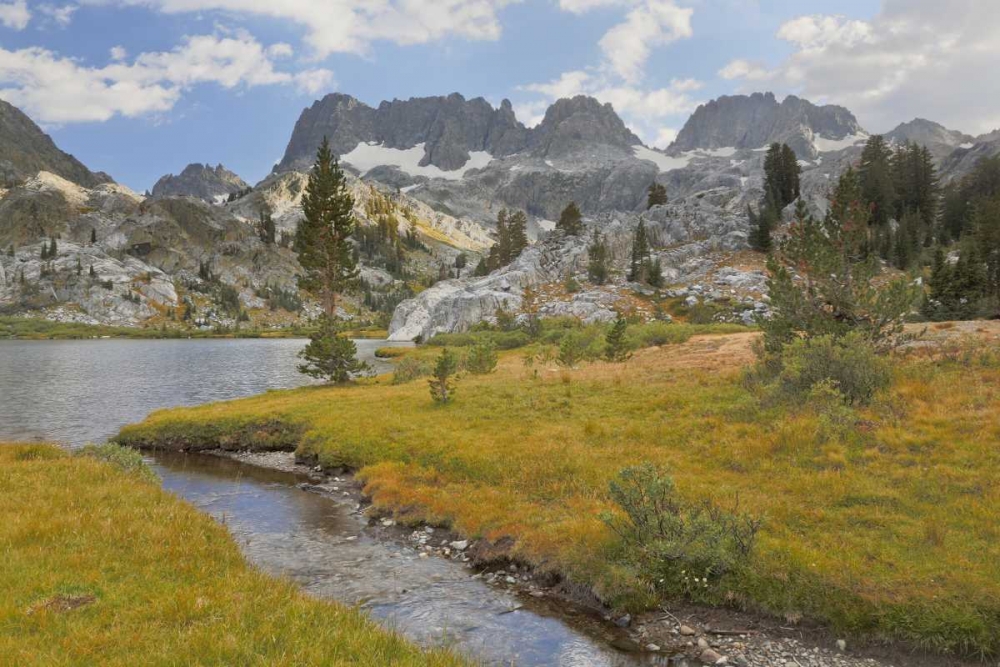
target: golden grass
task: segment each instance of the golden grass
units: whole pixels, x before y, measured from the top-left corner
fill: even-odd
[[[305,596],[292,583],[276,580],[249,567],[225,528],[157,486],[90,458],[71,456],[50,445],[0,445],[0,664],[21,666],[106,665],[461,665],[462,660],[443,652],[424,653],[397,636],[382,630],[359,612]]]
[[[906,640],[936,650],[983,654],[1000,652],[1000,452],[1000,369],[996,365],[914,360],[899,364],[892,394],[846,427],[820,409],[765,408],[738,383],[739,364],[747,360],[751,334],[695,338],[685,344],[641,351],[625,365],[596,363],[577,370],[525,368],[517,352],[505,355],[495,375],[462,378],[453,406],[433,406],[423,380],[395,387],[382,382],[347,388],[308,388],[196,408],[160,412],[121,433],[122,441],[139,445],[210,446],[237,433],[252,434],[262,424],[284,424],[285,442],[328,463],[358,467],[376,506],[411,518],[446,524],[469,536],[514,537],[516,557],[588,584],[608,600],[629,603],[641,598],[642,586],[610,557],[615,542],[598,515],[609,507],[607,482],[623,467],[647,460],[670,468],[681,493],[691,498],[739,499],[742,507],[767,517],[756,559],[747,574],[727,581],[717,597],[782,614],[806,614],[855,633]]]

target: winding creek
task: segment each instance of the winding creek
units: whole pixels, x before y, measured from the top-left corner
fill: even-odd
[[[613,649],[617,637],[609,625],[565,604],[526,596],[486,584],[461,562],[422,557],[404,542],[379,536],[356,511],[353,498],[313,493],[298,486],[302,479],[293,473],[262,469],[226,459],[161,455],[153,463],[165,486],[226,524],[250,560],[268,572],[292,578],[312,594],[363,607],[377,619],[425,645],[449,644],[489,665],[603,667],[667,664],[665,659]],[[143,419],[151,410],[236,398],[307,383],[295,370],[295,358],[303,340],[240,340],[142,341],[114,340],[82,341],[0,341],[0,440],[54,440],[76,446],[111,438],[123,425]],[[373,353],[384,341],[358,341],[359,355],[380,370],[387,368]]]

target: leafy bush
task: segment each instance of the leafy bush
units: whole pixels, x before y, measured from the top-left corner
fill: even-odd
[[[622,513],[606,513],[602,516],[606,524],[621,538],[626,556],[638,566],[641,574],[667,590],[693,592],[692,579],[707,588],[709,583],[746,565],[751,557],[762,521],[739,510],[738,505],[731,510],[724,509],[712,502],[690,503],[678,497],[672,478],[665,471],[648,463],[623,469],[609,485],[610,496]]]
[[[405,384],[417,379],[428,376],[433,372],[433,366],[430,361],[411,357],[405,357],[398,362],[394,369],[392,377],[392,384],[395,385]]]
[[[866,405],[881,391],[885,390],[891,384],[891,369],[887,359],[876,352],[876,348],[862,332],[853,332],[841,337],[831,335],[796,340],[786,344],[781,354],[762,354],[758,362],[745,376],[747,386],[763,386],[776,399],[801,401],[809,396],[814,387],[826,383],[840,394],[847,405]]]
[[[498,362],[498,357],[495,346],[491,340],[484,340],[472,346],[467,355],[465,361],[465,369],[473,374],[479,375],[483,375],[491,373],[495,370]]]
[[[78,455],[93,458],[111,464],[127,473],[149,481],[158,481],[157,476],[146,463],[141,454],[136,450],[113,443],[107,443],[99,445],[90,444],[79,450]]]
[[[567,367],[575,367],[580,361],[597,359],[603,356],[605,349],[604,337],[599,329],[593,328],[589,329],[572,330],[565,333],[560,341],[556,361],[561,365]]]

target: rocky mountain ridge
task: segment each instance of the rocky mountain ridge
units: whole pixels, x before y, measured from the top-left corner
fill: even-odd
[[[112,182],[111,176],[100,172],[92,172],[77,159],[59,149],[50,137],[46,134],[25,114],[7,102],[0,100],[0,187],[9,188],[35,176],[40,171],[50,172],[83,187],[95,187],[101,184]]]
[[[187,196],[196,197],[210,203],[224,204],[231,195],[247,190],[249,186],[243,179],[219,163],[215,168],[207,164],[191,163],[178,175],[169,174],[160,178],[154,186],[151,193],[153,197]]]

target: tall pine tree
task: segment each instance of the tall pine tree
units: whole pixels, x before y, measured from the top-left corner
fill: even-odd
[[[337,302],[341,294],[357,285],[358,273],[353,247],[350,241],[355,226],[353,198],[347,188],[346,180],[330,148],[328,140],[324,137],[311,172],[303,199],[304,219],[300,222],[296,233],[295,246],[302,269],[299,279],[299,287],[317,295],[324,307],[317,331],[310,336],[310,342],[299,355],[305,362],[299,366],[300,373],[342,384],[366,367],[356,359],[356,346],[350,339],[340,336],[336,323]]]
[[[353,211],[354,200],[348,189],[344,175],[331,151],[328,140],[324,137],[311,172],[302,202],[304,217],[297,228],[295,246],[303,272],[299,279],[299,287],[319,296],[326,316],[335,316],[338,297],[341,293],[355,286],[359,274],[350,240],[356,225]]]
[[[562,212],[555,228],[561,231],[568,235],[578,235],[583,231],[582,214],[576,203],[571,201]]]

